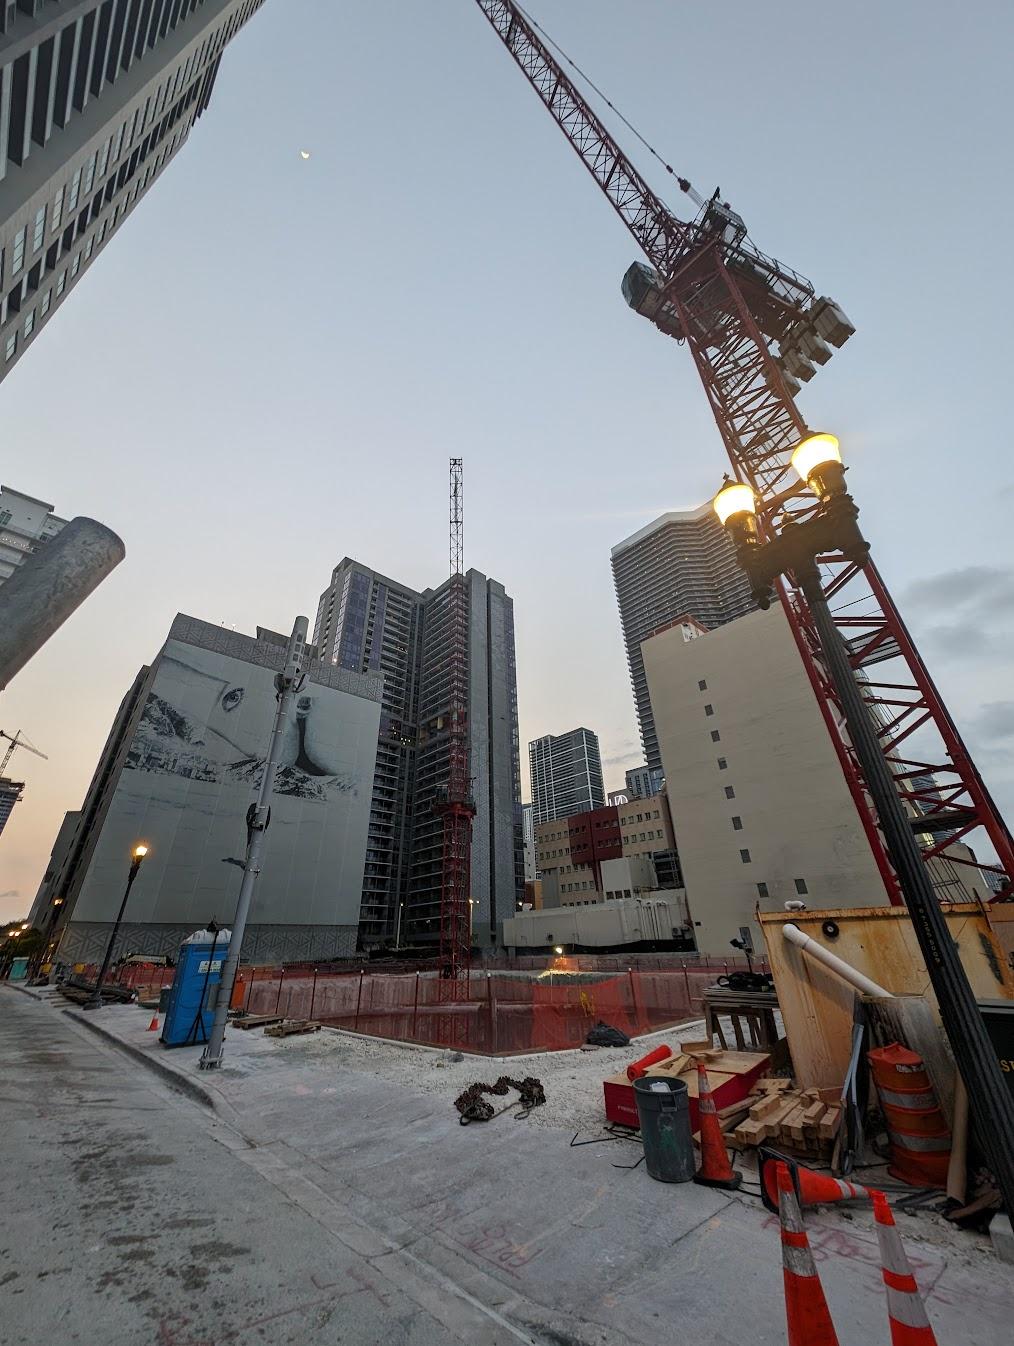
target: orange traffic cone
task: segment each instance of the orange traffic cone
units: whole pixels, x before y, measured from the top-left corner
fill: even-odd
[[[872,1195],[882,1267],[882,1275],[886,1293],[892,1346],[937,1346],[936,1338],[931,1327],[886,1196],[881,1191],[874,1191]]]
[[[693,1180],[697,1184],[730,1189],[739,1188],[743,1176],[732,1168],[720,1126],[705,1065],[698,1061],[698,1123],[700,1136],[701,1166]]]
[[[158,1015],[157,1012],[153,1016],[151,1022],[149,1023],[147,1031],[158,1031],[159,1027]]]
[[[800,1207],[852,1200],[871,1200],[874,1194],[872,1189],[818,1173],[775,1151],[762,1147],[758,1153],[759,1174],[763,1204],[774,1213],[778,1213],[778,1169],[783,1165],[788,1169]]]
[[[777,1169],[788,1346],[838,1346],[838,1340],[818,1275],[787,1166],[779,1161]]]

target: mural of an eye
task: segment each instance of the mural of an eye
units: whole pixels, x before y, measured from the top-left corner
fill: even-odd
[[[241,687],[235,687],[224,693],[221,699],[221,704],[224,711],[229,712],[237,708],[242,702],[244,695],[244,689]]]

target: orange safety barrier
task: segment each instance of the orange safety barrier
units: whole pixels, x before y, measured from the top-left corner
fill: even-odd
[[[759,1174],[763,1204],[774,1213],[778,1212],[778,1171],[783,1166],[788,1169],[800,1207],[854,1200],[872,1200],[875,1194],[873,1189],[818,1173],[771,1149],[762,1146],[758,1152]]]
[[[665,1044],[661,1045],[627,1067],[626,1072],[627,1077],[631,1082],[644,1076],[650,1067],[673,1056],[671,1047]]]
[[[917,1187],[945,1187],[951,1151],[951,1135],[921,1057],[898,1043],[869,1051],[868,1057],[889,1133],[891,1152],[890,1172],[892,1176]]]
[[[777,1170],[788,1346],[838,1346],[838,1340],[819,1278],[787,1166],[780,1163]]]
[[[733,1169],[721,1130],[706,1068],[703,1062],[697,1061],[698,1087],[698,1119],[700,1139],[701,1165],[693,1180],[700,1185],[730,1189],[739,1188],[743,1177]]]
[[[927,1313],[886,1197],[882,1192],[875,1191],[872,1195],[887,1303],[892,1346],[937,1346],[936,1338],[928,1319]]]

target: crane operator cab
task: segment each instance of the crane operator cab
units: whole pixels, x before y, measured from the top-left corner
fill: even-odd
[[[702,233],[720,237],[723,243],[731,247],[737,247],[746,236],[747,231],[745,223],[741,216],[730,207],[728,203],[718,201],[717,194],[705,204],[700,227]]]

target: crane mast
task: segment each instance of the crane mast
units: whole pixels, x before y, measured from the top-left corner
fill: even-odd
[[[472,796],[469,766],[468,697],[468,594],[463,569],[463,459],[451,457],[449,469],[449,550],[450,572],[446,606],[448,699],[447,784],[438,794],[433,808],[443,819],[438,994],[440,1001],[464,1000],[468,998],[471,945],[470,890],[472,821],[476,811]]]
[[[817,506],[813,496],[790,468],[790,451],[808,430],[794,396],[854,330],[839,308],[794,271],[761,252],[748,237],[743,219],[715,194],[690,222],[679,220],[639,174],[561,64],[536,25],[513,0],[475,1],[648,260],[631,265],[621,287],[629,305],[691,351],[735,477],[754,488],[762,532],[804,517]],[[999,865],[977,864],[994,875],[1002,896],[1014,896],[1014,842],[926,668],[876,567],[833,554],[819,557],[824,591],[846,645],[899,793],[919,834],[925,860],[946,852],[951,863],[973,865],[953,851],[954,843],[982,826],[999,858]],[[780,585],[780,599],[891,903],[902,904],[899,885],[843,717],[806,598],[790,578]],[[676,178],[683,192],[691,191],[686,179]]]

